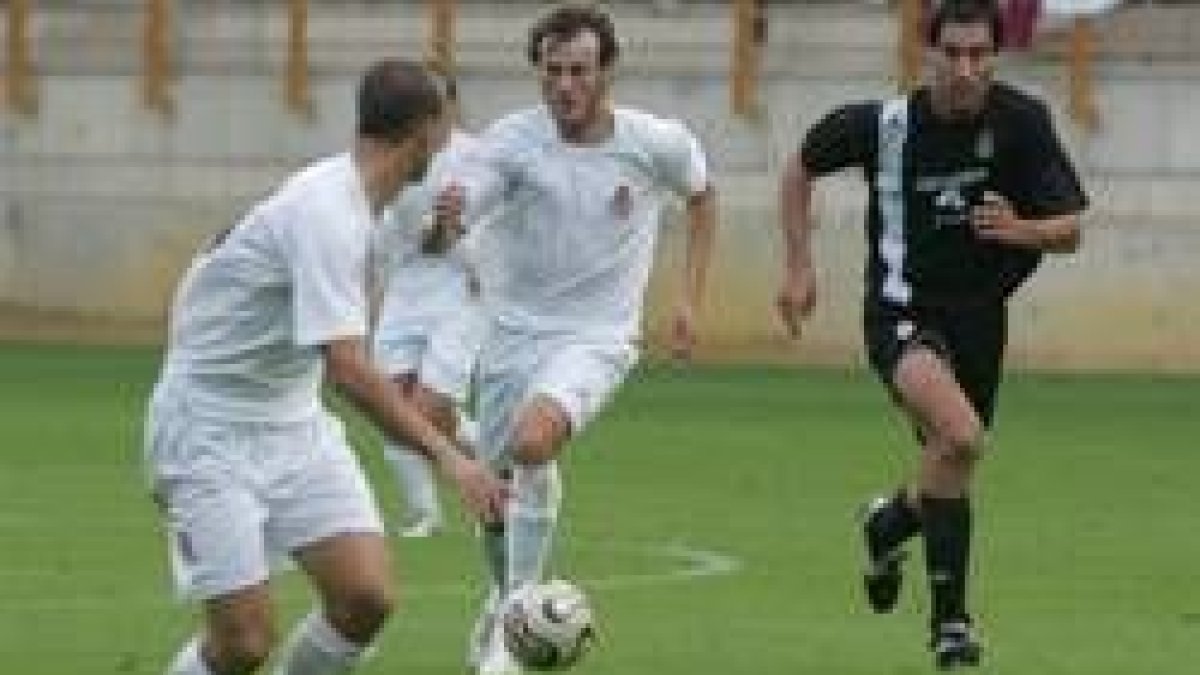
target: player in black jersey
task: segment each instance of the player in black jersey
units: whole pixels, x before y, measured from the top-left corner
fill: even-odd
[[[918,533],[923,536],[931,596],[931,648],[940,669],[978,663],[981,653],[966,603],[972,520],[968,489],[992,419],[1006,338],[1006,300],[1036,268],[1043,253],[1069,253],[1079,246],[1078,215],[1088,203],[1074,170],[1058,140],[1043,102],[991,78],[1002,26],[995,3],[984,0],[946,0],[936,7],[929,23],[930,82],[904,98],[840,106],[809,130],[800,149],[790,160],[781,181],[782,226],[785,246],[785,272],[777,306],[794,336],[816,303],[815,278],[810,252],[810,200],[815,179],[850,166],[862,168],[869,190],[864,328],[869,362],[911,421],[923,451],[915,478],[891,495],[870,503],[863,525],[870,560],[865,579],[868,600],[877,613],[892,611],[899,595],[904,543]]]

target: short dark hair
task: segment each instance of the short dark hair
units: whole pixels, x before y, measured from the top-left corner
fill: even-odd
[[[430,71],[418,62],[401,59],[383,59],[372,64],[363,76],[358,89],[357,130],[360,136],[396,142],[415,133],[422,123],[441,114],[444,106],[443,94]]]
[[[1004,32],[1003,17],[998,3],[994,0],[934,0],[932,13],[928,21],[927,40],[930,45],[937,45],[941,36],[942,29],[946,23],[967,23],[981,22],[989,24],[994,46],[998,51],[1002,45]]]
[[[543,44],[547,38],[557,41],[569,40],[584,32],[590,32],[597,36],[599,44],[599,66],[608,67],[616,61],[619,54],[619,48],[612,20],[608,14],[594,5],[588,4],[567,3],[558,6],[540,18],[532,27],[529,33],[527,53],[530,63],[537,65],[541,60]]]

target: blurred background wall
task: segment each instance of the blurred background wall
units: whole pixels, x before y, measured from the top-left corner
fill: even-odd
[[[0,336],[25,339],[159,340],[171,287],[196,246],[306,160],[346,147],[353,125],[353,89],[362,66],[382,55],[419,56],[431,50],[429,2],[57,0],[11,0],[4,18],[6,103],[0,117]],[[1052,258],[1013,306],[1013,355],[1017,364],[1058,368],[1200,370],[1200,125],[1200,4],[1193,2],[1130,2],[1088,24],[1090,42],[1080,45],[1073,20],[1040,21],[1031,49],[1004,55],[1001,74],[1048,99],[1095,202],[1085,221],[1085,248],[1073,258]],[[686,120],[704,140],[717,173],[724,220],[704,323],[707,357],[846,362],[858,360],[863,191],[856,175],[826,180],[820,195],[817,256],[821,277],[821,305],[801,343],[784,341],[771,311],[778,266],[776,187],[779,167],[810,124],[836,103],[894,93],[903,43],[898,2],[765,2],[756,36],[751,93],[730,93],[736,2],[648,1],[611,3],[625,47],[618,75],[618,100]],[[525,30],[546,2],[456,2],[453,56],[468,126],[477,126],[537,96],[524,56]],[[651,296],[650,336],[672,293],[682,240],[681,228],[668,226]],[[296,7],[303,8],[304,44],[289,43]],[[22,31],[13,31],[15,5],[27,4]],[[26,63],[18,64],[13,40],[24,41]],[[148,92],[147,69],[162,69]],[[1082,76],[1074,57],[1086,50]]]

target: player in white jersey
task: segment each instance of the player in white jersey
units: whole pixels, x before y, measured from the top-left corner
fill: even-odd
[[[715,198],[699,141],[680,123],[612,104],[609,91],[618,47],[610,17],[592,6],[564,5],[551,10],[531,29],[528,56],[538,72],[543,103],[501,119],[481,135],[478,160],[464,164],[460,180],[465,195],[468,230],[476,215],[500,201],[506,207],[505,217],[489,229],[487,259],[495,259],[497,278],[484,284],[493,321],[481,351],[479,370],[480,451],[498,470],[511,471],[512,494],[502,526],[485,527],[484,544],[497,589],[478,621],[471,657],[480,673],[517,672],[494,630],[494,607],[506,591],[542,578],[562,496],[556,462],[565,445],[599,413],[636,362],[642,304],[663,209],[673,199],[685,201],[689,228],[681,298],[673,316],[672,349],[680,356],[690,355],[715,226]]]
[[[379,232],[376,260],[379,280],[383,290],[381,307],[372,339],[376,362],[439,430],[469,448],[475,445],[475,423],[465,412],[484,321],[476,273],[466,249],[471,245],[465,240],[444,251],[450,241],[441,239],[445,232],[435,227],[432,218],[437,200],[444,197],[450,168],[457,159],[470,152],[475,142],[469,134],[456,128],[441,151],[435,156],[426,180],[405,189],[390,210]],[[405,505],[399,535],[408,538],[432,536],[441,526],[443,517],[432,467],[426,457],[396,440],[387,440],[383,454],[395,476]],[[448,86],[448,99],[453,106],[453,86]]]
[[[293,176],[194,259],[177,292],[164,364],[148,410],[146,448],[147,471],[169,531],[176,581],[185,596],[202,601],[203,628],[174,658],[167,675],[231,675],[258,672],[275,645],[269,578],[275,562],[290,556],[312,581],[320,604],[298,624],[278,658],[278,675],[313,675],[349,672],[377,634],[393,606],[389,556],[377,507],[338,421],[320,404],[321,381],[334,383],[386,431],[424,450],[458,486],[468,507],[484,521],[500,517],[504,485],[435,430],[371,363],[364,339],[367,328],[367,263],[372,226],[403,185],[420,179],[445,135],[441,94],[429,73],[413,62],[385,59],[368,69],[359,87],[357,136],[352,150],[317,162]]]

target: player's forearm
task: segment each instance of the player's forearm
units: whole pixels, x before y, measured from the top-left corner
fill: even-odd
[[[800,155],[796,152],[788,162],[781,177],[779,202],[781,227],[784,249],[784,263],[786,271],[792,272],[811,268],[811,229],[810,210],[813,188],[812,178],[804,167]]]
[[[708,271],[711,259],[718,219],[715,190],[710,186],[704,192],[693,197],[688,202],[687,211],[689,226],[685,257],[683,288],[685,301],[694,309],[700,306],[706,288]]]
[[[1081,237],[1078,215],[1071,214],[1049,218],[1025,220],[1025,228],[1029,235],[1030,246],[1049,253],[1071,253],[1079,249]]]
[[[348,398],[388,435],[409,445],[445,470],[460,452],[453,443],[440,434],[418,409],[401,395],[393,383],[370,363],[365,346],[358,340],[338,340],[326,346],[327,377],[336,387],[340,393]]]

